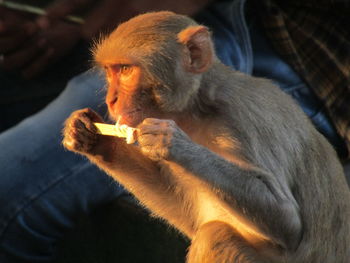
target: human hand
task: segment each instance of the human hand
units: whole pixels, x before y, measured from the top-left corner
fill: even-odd
[[[89,40],[93,37],[96,37],[98,33],[110,31],[120,23],[125,21],[136,15],[151,11],[156,11],[167,10],[186,15],[193,15],[213,0],[179,0],[175,1],[171,0],[145,0],[141,1],[137,0],[105,0],[101,1],[91,0],[58,0],[46,9],[46,15],[38,18],[36,23],[42,28],[49,28],[50,24],[82,9],[89,8],[84,23],[82,26],[82,35],[84,39]]]
[[[37,30],[36,24],[32,22],[27,20],[24,16],[19,14],[18,12],[14,12],[0,6],[0,53],[3,54],[11,51],[17,48],[27,38],[34,34]]]
[[[76,44],[80,37],[80,30],[79,26],[66,23],[58,20],[50,29],[44,30],[39,27],[34,21],[32,17],[26,14],[4,8],[0,8],[0,67],[8,71],[15,71],[19,72],[25,77],[30,78],[36,76],[45,70],[48,66],[62,57]]]
[[[152,10],[166,9],[185,14],[190,14],[211,0],[180,0],[175,2],[168,0],[147,0],[143,1],[133,0],[105,0],[101,1],[91,0],[56,0],[53,5],[47,8],[47,15],[39,17],[35,20],[31,17],[29,18],[21,13],[3,8],[0,9],[0,66],[6,70],[19,71],[25,77],[30,78],[38,75],[44,71],[49,66],[67,54],[77,43],[82,38],[89,41],[99,33],[108,31],[112,29],[119,23],[137,14]],[[64,21],[63,18],[73,12],[90,6],[94,2],[93,8],[90,8],[83,25],[71,24]]]
[[[50,29],[44,30],[40,30],[35,36],[35,42],[39,43],[40,50],[37,54],[34,60],[31,61],[26,67],[22,69],[22,73],[25,77],[30,78],[38,75],[43,72],[56,62],[65,56],[67,56],[74,46],[78,43],[81,38],[81,31],[80,26],[64,22],[65,21],[58,21],[49,28]]]
[[[20,57],[26,57],[28,53],[32,53],[34,52],[33,48],[27,48],[27,40],[31,38],[38,30],[36,24],[32,22],[21,13],[12,11],[2,7],[0,7],[0,66],[3,68],[7,68],[7,56],[11,54],[17,50],[23,50],[17,55]],[[25,46],[24,50],[21,49]],[[6,57],[6,63],[4,62]],[[11,68],[11,65],[8,66]]]
[[[133,7],[135,0],[105,0],[101,1],[91,0],[58,0],[46,9],[46,15],[39,17],[36,21],[37,25],[43,29],[47,29],[51,27],[51,25],[59,20],[64,20],[67,16],[85,9],[85,21],[82,27],[82,35],[84,39],[89,40],[93,37],[97,36],[97,34],[101,32],[106,32],[112,29],[121,22],[130,18],[138,13]]]
[[[60,20],[65,20],[80,24],[84,23],[83,19],[77,16],[73,17],[72,14],[79,10],[89,8],[89,12],[91,9],[91,3],[95,1],[93,0],[56,0],[48,6],[45,10],[44,15],[40,16],[36,19],[36,22],[39,27],[43,29],[48,29],[51,25],[51,24]]]

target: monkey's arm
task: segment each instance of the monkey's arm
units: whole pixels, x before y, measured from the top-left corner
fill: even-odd
[[[205,181],[221,194],[222,199],[237,210],[245,217],[260,228],[260,230],[286,249],[293,249],[297,246],[301,236],[302,227],[297,204],[290,192],[286,192],[286,187],[282,187],[274,175],[255,167],[248,168],[244,169],[202,146],[195,143],[172,121],[152,119],[146,119],[140,127],[139,141],[142,152],[151,159],[158,160],[165,159],[169,161],[175,162],[194,175]]]
[[[176,222],[185,222],[189,221],[189,216],[183,212],[181,205],[182,196],[181,193],[174,194],[171,185],[171,180],[161,169],[157,162],[152,160],[140,152],[140,147],[133,145],[127,145],[124,138],[120,138],[100,135],[96,133],[96,127],[92,122],[103,122],[102,118],[90,109],[83,109],[74,112],[65,122],[63,145],[69,150],[83,155],[114,178],[133,194],[145,205],[160,216],[168,219],[172,224],[179,225],[173,220],[179,220]],[[179,228],[188,236],[192,236],[192,228],[188,225]]]
[[[128,189],[132,192],[142,192],[150,196],[159,194],[163,185],[161,180],[159,168],[155,162],[141,154],[137,146],[127,145],[124,139],[110,136],[105,136],[97,134],[97,129],[93,122],[103,122],[102,118],[92,110],[87,108],[87,109],[78,110],[72,113],[65,123],[63,145],[69,150],[81,154],[85,156],[116,179]],[[152,188],[152,191],[147,190]]]
[[[193,174],[204,180],[223,193],[223,198],[228,202],[233,202],[241,212],[256,224],[260,226],[263,231],[271,236],[286,248],[295,248],[300,239],[301,229],[301,222],[296,202],[288,197],[288,194],[283,192],[281,186],[273,175],[256,168],[244,169],[228,161],[204,147],[193,143],[186,148],[192,151],[181,151],[182,147],[178,149],[169,159],[179,164]]]

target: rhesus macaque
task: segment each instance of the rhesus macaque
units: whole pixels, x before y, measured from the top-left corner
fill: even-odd
[[[252,77],[232,70],[220,62],[216,56],[208,29],[189,18],[169,12],[156,12],[138,16],[122,24],[95,47],[94,56],[97,64],[105,69],[108,86],[106,101],[111,117],[123,124],[137,128],[135,144],[126,144],[124,139],[96,134],[96,128],[92,122],[103,122],[102,118],[89,109],[75,111],[66,122],[63,144],[67,149],[84,155],[123,185],[157,216],[165,219],[192,240],[187,259],[190,263],[239,262],[350,263],[350,193],[340,164],[332,147],[315,129],[308,119],[290,97],[282,92],[268,80]]]

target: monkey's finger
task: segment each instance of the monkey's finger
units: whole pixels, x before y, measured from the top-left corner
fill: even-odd
[[[141,147],[141,151],[144,155],[149,157],[151,160],[158,161],[167,158],[169,151],[167,148],[163,147],[145,146],[143,147]]]
[[[166,134],[171,133],[171,129],[168,129],[168,127],[164,125],[158,124],[155,125],[151,124],[153,125],[141,125],[139,126],[137,131],[139,136],[147,134],[161,135],[165,135]]]
[[[174,120],[170,120],[156,119],[150,118],[146,120],[139,125],[140,133],[141,134],[145,134],[149,133],[154,134],[172,134],[176,132],[177,126]]]
[[[168,120],[159,119],[155,118],[145,118],[139,126],[155,125],[161,125],[163,123],[167,122]]]
[[[103,119],[95,112],[92,110],[88,108],[84,108],[86,109],[77,110],[79,111],[74,112],[70,118],[70,119],[74,120],[71,122],[74,122],[75,120],[79,120],[89,131],[95,133],[97,132],[97,128],[96,127],[93,123],[94,122],[104,123]],[[74,125],[76,123],[73,123],[73,127]]]
[[[66,128],[65,126],[63,144],[67,149],[75,151],[81,151],[85,150],[86,151],[92,148],[96,140],[97,135],[88,130],[87,129],[83,123],[78,119],[75,119],[68,123],[67,124]]]
[[[155,118],[146,118],[141,122],[144,124],[148,124],[159,123],[165,120],[161,119]]]
[[[73,130],[74,132],[74,136],[77,133],[81,133],[83,131],[88,131],[88,130],[85,126],[81,119],[76,119],[78,118],[74,119],[68,123],[68,125],[72,132]]]
[[[81,112],[80,119],[86,128],[90,131],[94,133],[97,133],[97,128],[94,124],[94,122],[104,123],[104,122],[100,116],[92,110],[88,108],[81,110]]]
[[[137,140],[140,146],[147,146],[154,145],[156,140],[156,135],[148,134],[142,134],[144,135],[139,135],[137,138]]]
[[[104,121],[100,115],[93,110],[89,108],[85,108],[85,109],[80,110],[87,115],[92,122],[97,122],[104,123]]]
[[[161,148],[166,147],[170,145],[171,137],[167,136],[150,134],[146,134],[139,136],[137,139],[138,142],[141,147],[151,146],[157,148]]]

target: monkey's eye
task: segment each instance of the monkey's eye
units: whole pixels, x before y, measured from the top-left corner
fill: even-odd
[[[139,94],[140,94],[141,97],[144,97],[149,95],[149,91],[145,89],[141,89]]]
[[[132,66],[130,65],[121,65],[120,68],[120,73],[124,75],[126,75],[130,74],[132,70]]]

